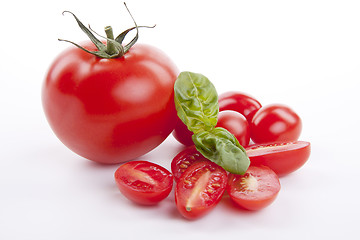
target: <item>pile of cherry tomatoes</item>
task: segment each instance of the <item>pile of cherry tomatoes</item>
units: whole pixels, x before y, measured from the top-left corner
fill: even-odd
[[[310,142],[297,141],[301,133],[302,125],[300,117],[288,106],[277,104],[262,106],[259,101],[246,94],[235,92],[228,92],[219,96],[219,111],[217,127],[223,127],[233,134],[245,149],[252,163],[244,175],[238,175],[226,172],[223,168],[205,158],[196,150],[191,138],[192,134],[180,120],[177,122],[173,135],[178,141],[188,147],[174,157],[171,164],[171,172],[157,164],[146,161],[134,161],[126,163],[120,166],[115,173],[115,179],[118,186],[123,195],[135,202],[140,204],[151,205],[155,204],[166,198],[171,192],[175,181],[174,191],[176,206],[183,217],[190,219],[196,219],[205,215],[218,204],[226,191],[233,202],[243,208],[250,210],[258,210],[272,204],[281,188],[279,178],[300,168],[308,159],[310,155]]]

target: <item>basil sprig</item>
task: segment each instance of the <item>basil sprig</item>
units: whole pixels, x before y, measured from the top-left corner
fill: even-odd
[[[203,156],[219,165],[229,172],[236,174],[244,174],[250,165],[250,161],[245,150],[234,136],[224,128],[216,127],[219,109],[217,92],[213,84],[204,75],[190,72],[181,72],[174,85],[175,100],[175,104],[178,116],[187,127],[193,134],[192,139],[196,148]]]

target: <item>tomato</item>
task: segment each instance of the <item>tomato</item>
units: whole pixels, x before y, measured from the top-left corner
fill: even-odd
[[[219,97],[219,110],[222,111],[227,110],[231,110],[236,111],[244,115],[248,122],[251,122],[251,120],[254,115],[262,106],[259,101],[252,97],[244,93],[236,92],[228,92],[221,94]]]
[[[270,143],[274,142],[295,141],[299,138],[300,134],[301,134],[302,124],[300,117],[290,108],[284,105],[277,104],[273,104],[261,108],[254,116],[252,120],[250,125],[251,139],[256,143]]]
[[[177,141],[186,146],[190,146],[194,144],[193,140],[192,139],[193,132],[191,132],[183,122],[178,118],[177,117],[174,130],[172,134]]]
[[[159,50],[151,46],[136,44],[123,57],[111,59],[103,59],[92,55],[76,47],[70,47],[58,56],[49,69],[42,91],[42,99],[44,111],[50,125],[57,137],[70,149],[82,157],[98,162],[111,164],[128,161],[147,153],[162,143],[173,130],[175,121],[177,117],[174,105],[174,98],[173,87],[178,74],[177,68],[167,56]],[[86,42],[83,46],[93,52],[96,48],[92,43]]]
[[[182,216],[188,219],[197,219],[207,214],[217,205],[224,193],[227,183],[227,172],[222,168],[216,164],[208,160],[206,161],[202,161],[196,162],[189,166],[181,176],[175,188],[175,199],[177,207]]]
[[[193,145],[186,148],[177,154],[173,159],[171,163],[171,171],[173,175],[175,181],[177,181],[187,168],[195,162],[207,160],[201,153],[197,151],[196,147]]]
[[[227,111],[223,111],[219,112],[218,118],[217,127],[221,127],[226,129],[236,137],[240,144],[244,147],[248,146],[250,139],[250,130],[248,122],[244,116],[238,112],[229,110],[225,110]]]
[[[246,150],[247,154],[250,158],[251,164],[256,166],[263,165],[267,166],[280,176],[288,174],[298,169],[303,166],[308,159],[311,151],[311,147],[309,142],[301,141],[296,141],[294,142],[288,142],[269,144],[258,144],[247,147]]]
[[[133,201],[139,204],[148,205],[152,205],[157,203],[166,198],[170,193],[172,189],[173,183],[173,177],[171,173],[166,169],[154,163],[146,161],[133,161],[122,164],[117,170],[114,175],[116,183],[120,191],[124,196]]]
[[[278,177],[270,168],[263,166],[258,167],[254,166],[250,166],[244,175],[229,174],[228,184],[227,187],[227,191],[231,199],[238,205],[243,208],[250,210],[259,210],[266,207],[272,203],[275,199],[279,192],[281,187],[280,182]]]

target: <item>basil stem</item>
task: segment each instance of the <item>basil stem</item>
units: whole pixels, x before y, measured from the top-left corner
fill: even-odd
[[[219,165],[229,172],[236,174],[244,174],[249,166],[250,162],[245,150],[239,143],[237,139],[229,132],[223,128],[216,127],[219,109],[218,102],[218,96],[214,85],[203,75],[190,72],[181,72],[174,86],[175,100],[175,104],[178,116],[190,131],[194,133],[192,138],[196,148],[203,156]]]

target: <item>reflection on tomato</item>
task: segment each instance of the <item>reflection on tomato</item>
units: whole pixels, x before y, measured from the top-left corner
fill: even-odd
[[[49,123],[58,138],[70,149],[81,156],[102,163],[116,163],[128,161],[145,154],[159,145],[172,132],[177,117],[174,103],[173,86],[178,74],[177,68],[167,56],[156,48],[146,45],[136,44],[122,58],[108,59],[101,59],[75,47],[70,47],[57,57],[50,68],[43,86],[42,97],[43,107]],[[84,43],[84,47],[92,51],[96,49],[92,43]]]
[[[252,120],[250,125],[251,139],[256,143],[270,143],[274,142],[295,141],[298,139],[301,133],[302,125],[300,117],[290,108],[284,105],[274,104],[263,107],[257,111]]]

